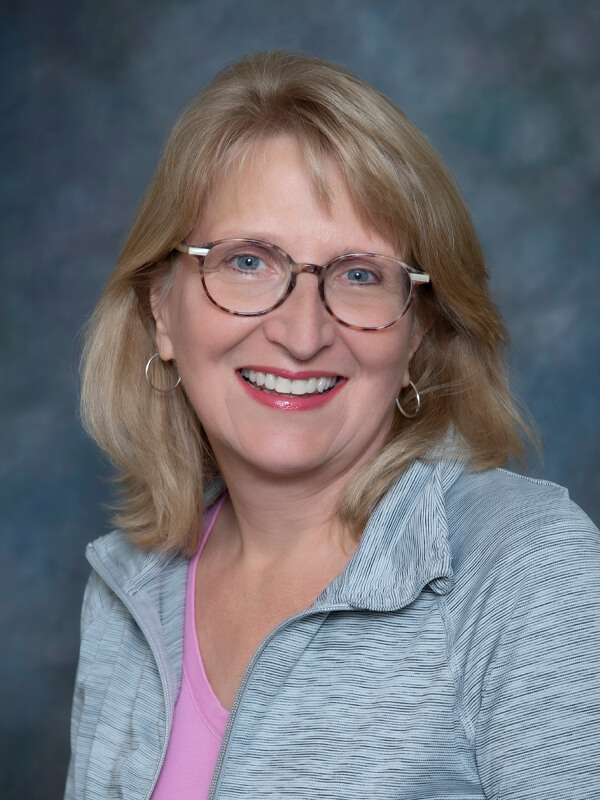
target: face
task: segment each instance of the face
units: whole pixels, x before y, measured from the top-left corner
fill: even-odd
[[[202,424],[226,479],[235,470],[254,470],[279,476],[312,476],[321,482],[351,475],[383,444],[395,412],[395,398],[409,381],[409,362],[422,338],[411,310],[390,328],[370,333],[343,327],[330,316],[319,299],[317,277],[306,273],[298,276],[296,287],[282,305],[262,317],[232,316],[214,306],[204,292],[196,257],[182,254],[169,293],[152,292],[158,351],[164,360],[175,359],[186,392]],[[299,263],[325,264],[335,256],[350,252],[369,252],[399,257],[389,244],[359,220],[340,175],[331,163],[328,176],[332,203],[328,213],[313,192],[299,148],[293,138],[284,136],[263,143],[225,178],[187,243],[197,245],[225,238],[253,238],[279,245]],[[265,386],[257,386],[256,372],[265,374]]]

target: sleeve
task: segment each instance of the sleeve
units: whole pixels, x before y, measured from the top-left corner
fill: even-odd
[[[524,555],[513,554],[511,604],[503,604],[499,590],[505,595],[508,589],[498,580],[495,589],[495,622],[502,632],[487,653],[481,670],[479,705],[474,721],[474,739],[478,770],[486,796],[492,800],[600,800],[600,533],[577,507],[574,512],[553,525],[550,532],[529,545]]]

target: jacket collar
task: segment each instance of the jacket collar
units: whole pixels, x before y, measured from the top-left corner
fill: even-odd
[[[437,594],[445,594],[454,585],[444,495],[464,470],[463,461],[448,462],[439,461],[432,463],[414,462],[386,493],[371,516],[362,536],[360,544],[343,573],[330,584],[315,602],[314,609],[340,605],[375,611],[389,611],[396,610],[412,602],[427,584]],[[121,533],[115,532],[88,545],[88,561],[120,596],[135,596],[140,588],[151,586],[167,568],[183,574],[187,560],[180,556],[154,550],[143,550],[130,542]]]
[[[438,594],[444,594],[452,588],[453,578],[445,502],[445,494],[464,470],[464,463],[438,461],[434,463],[415,462],[392,486],[378,504],[365,529],[359,546],[342,574],[329,585],[316,602],[315,606],[347,605],[354,608],[377,611],[393,611],[411,603],[427,585]]]

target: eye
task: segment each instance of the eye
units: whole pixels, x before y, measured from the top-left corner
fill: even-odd
[[[341,260],[331,269],[330,278],[334,280],[341,286],[343,285],[350,289],[358,287],[374,287],[378,286],[382,283],[383,277],[381,268],[376,264],[363,259],[351,259],[347,260]]]
[[[233,262],[233,266],[241,271],[250,272],[266,269],[267,267],[263,260],[256,255],[244,254],[235,256],[232,260]]]
[[[361,283],[366,284],[378,282],[377,276],[371,271],[363,267],[353,267],[342,274],[342,278],[352,283]]]

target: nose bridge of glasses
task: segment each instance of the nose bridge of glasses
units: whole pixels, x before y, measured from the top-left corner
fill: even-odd
[[[316,275],[319,279],[325,267],[318,265],[307,263],[299,263],[293,262],[291,265],[291,269],[296,277],[303,273]]]
[[[288,261],[291,272],[287,291],[284,299],[288,297],[298,285],[297,280],[298,276],[302,274],[313,275],[318,278],[318,284],[314,285],[318,289],[317,294],[321,304],[329,311],[329,309],[325,300],[323,280],[322,279],[323,271],[327,267],[308,263],[296,263],[290,258]],[[304,288],[309,292],[310,297],[312,294],[312,290],[308,290],[308,286]],[[297,290],[293,295],[298,299]]]

